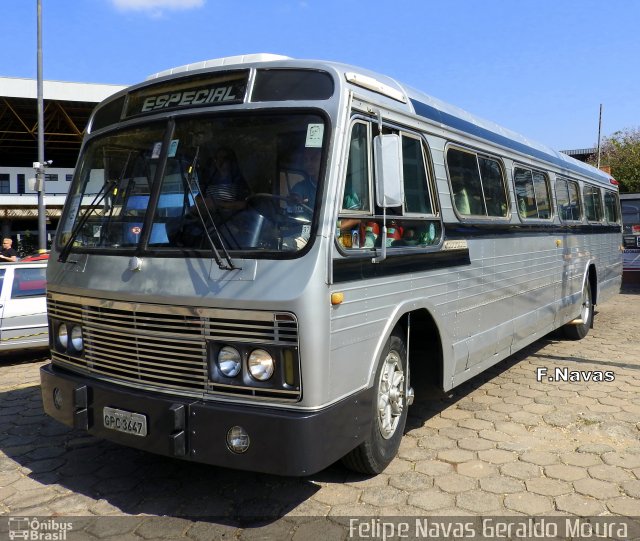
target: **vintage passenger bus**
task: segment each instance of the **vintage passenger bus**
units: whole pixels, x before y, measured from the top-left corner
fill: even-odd
[[[269,55],[249,55],[192,64],[161,73],[106,100],[92,114],[48,268],[48,305],[51,363],[40,371],[45,412],[67,425],[122,444],[186,460],[284,475],[307,475],[342,459],[348,467],[367,473],[380,473],[396,455],[414,393],[412,379],[422,377],[448,391],[555,329],[562,328],[569,339],[582,339],[593,324],[594,306],[619,290],[621,273],[621,230],[619,196],[615,181],[602,172],[383,76],[354,66]],[[88,193],[96,194],[90,210],[81,212],[79,201]]]

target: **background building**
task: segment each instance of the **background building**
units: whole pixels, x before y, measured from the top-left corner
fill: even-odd
[[[0,235],[11,236],[20,250],[27,253],[38,246],[37,203],[37,193],[34,188],[35,171],[32,164],[38,160],[37,137],[37,83],[36,79],[6,78],[0,77]],[[50,81],[43,81],[44,109],[44,158],[53,162],[46,170],[45,185],[45,199],[49,242],[55,232],[62,208],[74,170],[79,150],[91,112],[98,103],[110,95],[124,88],[124,86]]]

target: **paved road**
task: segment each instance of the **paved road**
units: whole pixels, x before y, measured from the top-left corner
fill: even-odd
[[[0,514],[5,516],[76,517],[72,532],[87,538],[248,539],[262,536],[304,538],[345,538],[344,528],[333,527],[332,516],[430,516],[499,515],[640,516],[640,291],[627,291],[599,307],[595,327],[584,341],[569,342],[550,335],[454,391],[450,397],[431,398],[417,395],[399,455],[383,474],[369,478],[353,474],[336,465],[308,478],[282,478],[186,463],[121,447],[60,425],[43,414],[38,385],[38,369],[46,360],[46,353],[0,358]],[[614,381],[571,382],[536,380],[539,368],[552,374],[556,367],[573,371],[612,371]],[[236,528],[255,519],[268,528]],[[0,520],[0,536],[8,531],[7,522]],[[106,515],[120,517],[112,520],[94,518]]]

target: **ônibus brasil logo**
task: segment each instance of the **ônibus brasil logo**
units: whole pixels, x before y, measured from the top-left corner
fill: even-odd
[[[73,529],[72,523],[59,521],[54,519],[44,519],[21,517],[12,517],[8,519],[9,538],[11,541],[19,539],[30,541],[67,541],[67,533]]]

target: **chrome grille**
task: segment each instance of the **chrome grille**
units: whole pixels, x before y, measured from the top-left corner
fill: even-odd
[[[201,397],[209,390],[207,374],[207,340],[297,346],[297,320],[289,313],[214,309],[179,306],[119,302],[49,293],[47,299],[48,314],[51,318],[82,324],[84,343],[84,357],[80,359],[54,350],[51,355],[54,362],[70,369],[127,385]]]

